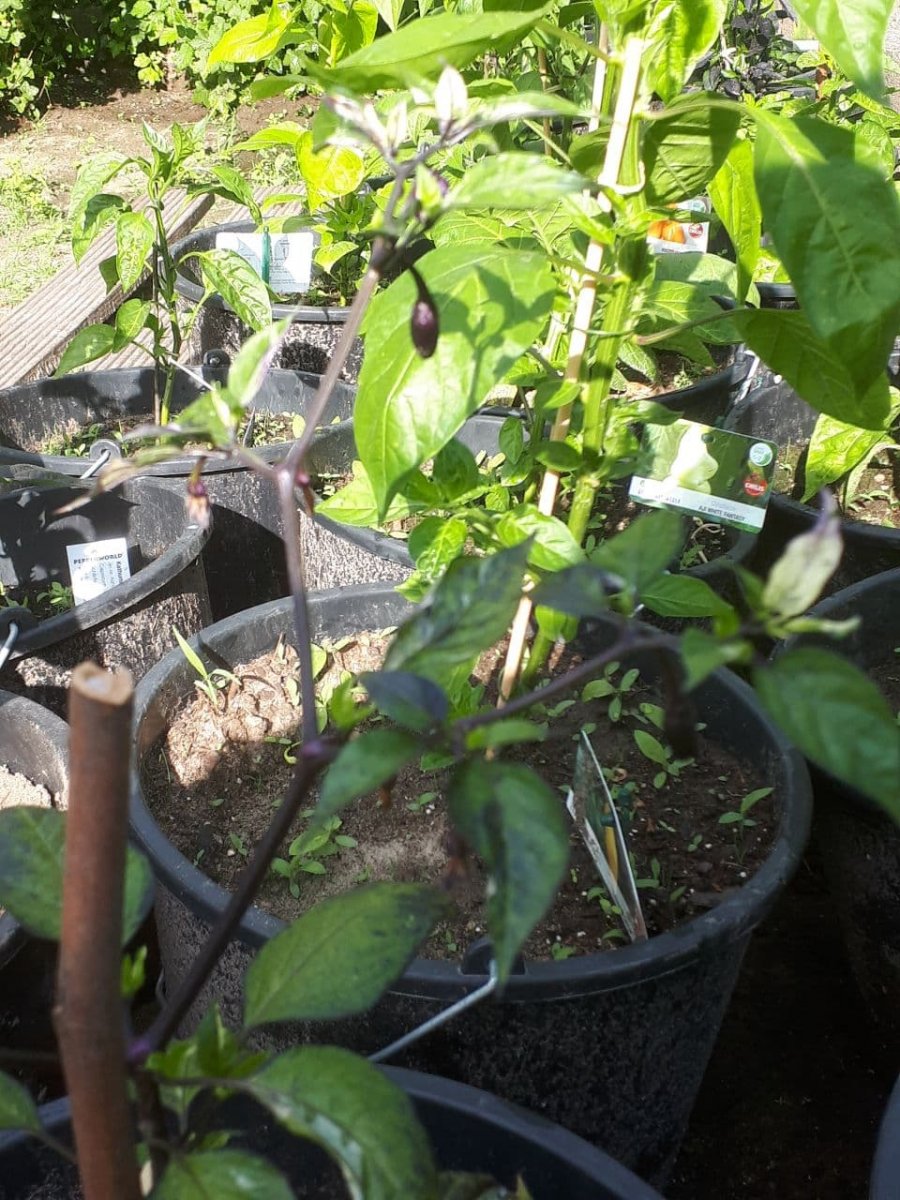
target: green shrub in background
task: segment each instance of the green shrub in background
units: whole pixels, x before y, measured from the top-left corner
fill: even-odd
[[[111,23],[112,46],[115,54],[134,65],[140,83],[153,86],[168,82],[173,74],[194,86],[195,99],[215,113],[226,113],[234,108],[257,73],[255,65],[217,63],[211,68],[206,64],[211,50],[231,24],[269,11],[269,0],[111,0],[119,8]],[[281,63],[275,62],[276,74]]]
[[[64,79],[94,77],[113,64],[133,67],[138,81],[149,86],[164,84],[179,76],[194,87],[196,100],[220,114],[233,109],[257,73],[256,65],[218,63],[207,69],[208,54],[226,29],[239,21],[269,11],[269,0],[95,0],[94,4],[77,0],[59,0],[50,7],[47,0],[0,0],[0,115],[34,115],[50,88]],[[283,52],[283,69],[296,70],[290,47]],[[281,63],[274,62],[276,74]]]

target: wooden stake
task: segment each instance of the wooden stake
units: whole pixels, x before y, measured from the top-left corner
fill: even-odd
[[[604,162],[597,182],[602,186],[616,187],[620,173],[639,80],[643,41],[633,40],[626,45],[622,77]],[[564,383],[579,383],[596,297],[596,277],[602,264],[603,246],[592,239],[586,251],[584,271],[581,277],[570,337]],[[499,704],[503,704],[510,696],[520,671],[533,605],[528,595],[522,597],[512,626],[509,645],[500,684]],[[540,513],[551,515],[555,506],[559,483],[559,473],[549,468],[543,478],[538,504]],[[562,440],[568,433],[573,405],[569,404],[558,409],[550,435],[551,441]],[[596,112],[602,99],[606,70],[606,59],[598,59],[595,67],[593,102]],[[599,45],[602,50],[608,50],[607,30],[601,25]],[[592,117],[592,128],[597,126]]]
[[[141,1195],[127,1087],[125,1056],[125,1034],[120,987],[122,926],[133,683],[129,671],[108,672],[89,662],[74,669],[69,692],[70,776],[63,888],[63,914],[58,977],[58,1001],[54,1014],[64,1072],[71,1103],[76,1149],[85,1200],[140,1200]]]

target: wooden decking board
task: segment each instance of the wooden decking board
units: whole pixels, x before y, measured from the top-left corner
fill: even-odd
[[[48,375],[54,370],[71,338],[83,327],[109,318],[126,297],[119,286],[108,292],[99,271],[99,264],[116,252],[114,229],[112,225],[94,243],[79,264],[70,263],[0,321],[0,389]],[[213,196],[188,197],[183,191],[172,193],[165,206],[165,225],[171,241],[185,236],[212,205]]]

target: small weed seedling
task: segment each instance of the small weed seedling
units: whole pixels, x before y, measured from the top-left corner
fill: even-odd
[[[582,691],[581,699],[584,703],[596,699],[609,698],[607,713],[609,720],[615,722],[620,720],[624,712],[631,712],[624,708],[624,702],[634,688],[639,677],[639,671],[635,668],[627,670],[618,682],[614,681],[613,677],[620,669],[619,662],[611,662],[604,669],[602,678],[589,682]]]
[[[566,946],[560,942],[553,942],[550,947],[551,958],[555,961],[563,961],[571,957],[577,953],[576,949],[572,947]]]
[[[216,707],[218,692],[228,684],[234,683],[240,686],[240,681],[233,673],[224,668],[216,668],[210,671],[179,631],[173,625],[172,632],[184,657],[200,678],[194,681],[194,685],[209,701],[212,706]]]
[[[653,784],[658,790],[664,787],[668,780],[678,778],[684,768],[694,763],[694,758],[677,759],[673,757],[673,751],[652,735],[643,730],[635,730],[634,735],[635,741],[642,754],[650,761],[660,766],[661,770],[654,775]]]
[[[650,876],[635,879],[636,888],[643,890],[658,891],[663,893],[669,905],[673,906],[685,893],[686,887],[682,885],[672,888],[669,871],[661,866],[660,861],[654,857],[650,863]]]
[[[37,594],[37,603],[45,602],[58,612],[66,612],[74,607],[74,597],[72,588],[57,581],[52,581],[46,590]]]
[[[604,888],[600,886],[594,886],[584,894],[587,901],[596,900],[605,918],[611,922],[617,922],[621,917],[621,912],[618,906],[610,900]],[[610,928],[606,929],[602,935],[602,940],[606,942],[626,940],[627,935],[619,925],[614,923]]]
[[[319,875],[327,873],[322,859],[339,854],[342,850],[355,848],[358,843],[352,836],[338,833],[343,822],[337,817],[331,817],[325,823],[305,831],[292,842],[288,851],[288,859],[274,858],[271,867],[273,872],[287,879],[291,895],[296,899],[300,894],[299,878],[304,874]],[[311,815],[312,810],[308,810],[306,816]]]
[[[732,825],[735,841],[735,853],[739,864],[743,864],[745,849],[744,841],[747,830],[755,827],[757,823],[754,819],[747,815],[758,802],[772,793],[772,787],[763,787],[750,792],[743,797],[737,810],[727,811],[719,817],[719,825]]]
[[[428,810],[433,806],[438,794],[436,791],[425,791],[407,804],[407,809],[412,812],[420,813]]]

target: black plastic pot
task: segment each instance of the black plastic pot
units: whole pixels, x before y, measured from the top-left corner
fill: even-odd
[[[759,294],[761,309],[796,310],[799,306],[793,285],[786,282],[770,282],[760,281],[755,284]]]
[[[64,802],[68,783],[67,746],[68,727],[61,719],[42,706],[27,698],[0,690],[0,763],[13,773],[21,774],[37,785],[45,787],[53,800]],[[9,913],[0,913],[0,969],[7,964],[24,942],[24,935],[19,925]]]
[[[895,1053],[900,1049],[900,830],[887,814],[853,787],[838,780],[825,771],[811,767],[815,801],[814,835],[818,844],[851,969],[876,1026]],[[844,589],[812,609],[813,616],[839,620],[858,615],[860,627],[846,638],[816,640],[831,650],[847,656],[865,669],[895,661],[894,647],[900,646],[900,568]],[[897,737],[897,786],[900,793],[900,728]]]
[[[210,532],[189,521],[181,498],[152,479],[132,480],[115,492],[98,495],[73,511],[60,515],[57,510],[80,496],[86,496],[88,488],[25,489],[0,498],[0,580],[4,587],[24,587],[34,594],[51,582],[70,583],[66,546],[116,537],[126,538],[131,576],[94,599],[39,622],[28,609],[0,609],[0,632],[5,639],[14,622],[20,631],[6,666],[0,669],[0,680],[12,691],[23,692],[63,716],[65,709],[65,693],[72,668],[89,658],[106,667],[125,666],[139,679],[172,645],[171,626],[195,632],[210,620],[210,609],[201,552]]]
[[[880,1126],[876,1151],[870,1183],[869,1200],[895,1200],[900,1192],[900,1080],[892,1092]]]
[[[429,1136],[440,1169],[487,1173],[512,1188],[520,1174],[535,1200],[661,1200],[655,1191],[599,1150],[545,1120],[474,1088],[411,1071],[386,1067],[386,1075],[408,1093]],[[291,1137],[275,1124],[267,1111],[246,1101],[227,1105],[231,1127],[244,1130],[232,1144],[263,1154],[288,1174],[298,1200],[333,1179],[335,1198],[347,1194],[334,1167],[317,1146]],[[35,1140],[20,1134],[0,1134],[0,1200],[69,1200],[75,1180],[74,1168]],[[59,1141],[71,1146],[69,1101],[60,1101],[41,1108],[42,1123]]]
[[[675,1156],[750,935],[795,868],[806,839],[810,817],[809,782],[802,759],[770,725],[744,683],[722,671],[697,690],[698,718],[707,723],[707,735],[762,766],[781,801],[779,834],[768,860],[745,886],[708,913],[648,943],[560,962],[529,962],[511,978],[502,1000],[484,1002],[432,1033],[401,1058],[402,1064],[463,1080],[538,1112],[596,1143],[655,1184],[664,1179]],[[312,1025],[285,1036],[337,1042],[371,1054],[484,984],[489,960],[483,944],[471,947],[457,962],[417,959],[372,1013],[333,1025]],[[210,925],[223,912],[228,894],[173,848],[147,810],[136,773],[132,791],[132,828],[158,876],[157,917],[165,973],[170,982],[182,977]],[[396,625],[410,608],[385,585],[316,594],[310,598],[313,637],[333,637]],[[290,604],[281,601],[223,621],[194,639],[199,652],[228,665],[248,660],[274,646],[279,635],[292,639]],[[254,950],[284,927],[278,919],[251,908],[186,1024],[191,1027],[214,998],[228,1021],[239,1020],[242,977]],[[164,659],[137,689],[135,712],[137,762],[148,752],[193,686],[192,673],[179,653]],[[657,662],[635,658],[650,679],[656,674]],[[590,639],[603,643],[611,636],[605,624]]]
[[[273,320],[291,318],[292,325],[276,363],[280,367],[317,374],[324,373],[346,323],[348,307],[275,304],[271,307]],[[192,357],[198,362],[208,351],[219,348],[234,354],[254,331],[243,323],[219,295],[215,294],[205,300],[192,331],[189,345]],[[185,256],[215,248],[217,233],[254,232],[256,227],[251,221],[222,224],[195,231],[171,247],[176,267],[176,291],[191,308],[203,300],[204,290],[193,262]],[[343,379],[353,382],[358,378],[362,357],[362,341],[358,338],[341,374]]]
[[[94,444],[88,458],[41,454],[39,447],[53,435],[114,419],[150,419],[153,401],[153,374],[151,369],[82,373],[42,380],[0,392],[0,429],[5,446],[0,448],[0,475],[14,466],[20,476],[31,466],[67,476],[80,476],[100,455],[120,453],[116,444],[106,438]],[[217,619],[287,593],[281,520],[274,491],[267,482],[237,462],[209,461],[203,476],[214,510],[213,534],[203,554],[213,615]],[[324,446],[333,442],[335,448],[352,442],[349,424],[355,391],[346,384],[338,384],[324,418],[322,430],[313,443],[306,463],[314,477],[345,456],[343,451],[324,451]],[[254,403],[256,412],[304,414],[318,384],[318,378],[289,371],[271,371]],[[147,473],[183,498],[193,463],[186,455],[149,468]],[[175,413],[197,397],[201,385],[181,372],[176,381],[173,408]],[[210,382],[225,380],[228,356],[211,355],[201,374]],[[276,462],[286,454],[287,442],[256,449],[256,453],[267,462]],[[336,584],[342,581],[326,578],[325,583]]]
[[[807,442],[819,415],[784,382],[769,382],[753,390],[732,410],[728,420],[728,427],[745,434],[773,440],[781,446]],[[860,580],[900,566],[900,529],[843,518],[840,524],[845,546],[842,561],[829,586],[830,593]],[[758,536],[751,566],[763,573],[781,554],[790,539],[810,529],[818,516],[818,509],[774,492],[771,497],[763,529]]]

